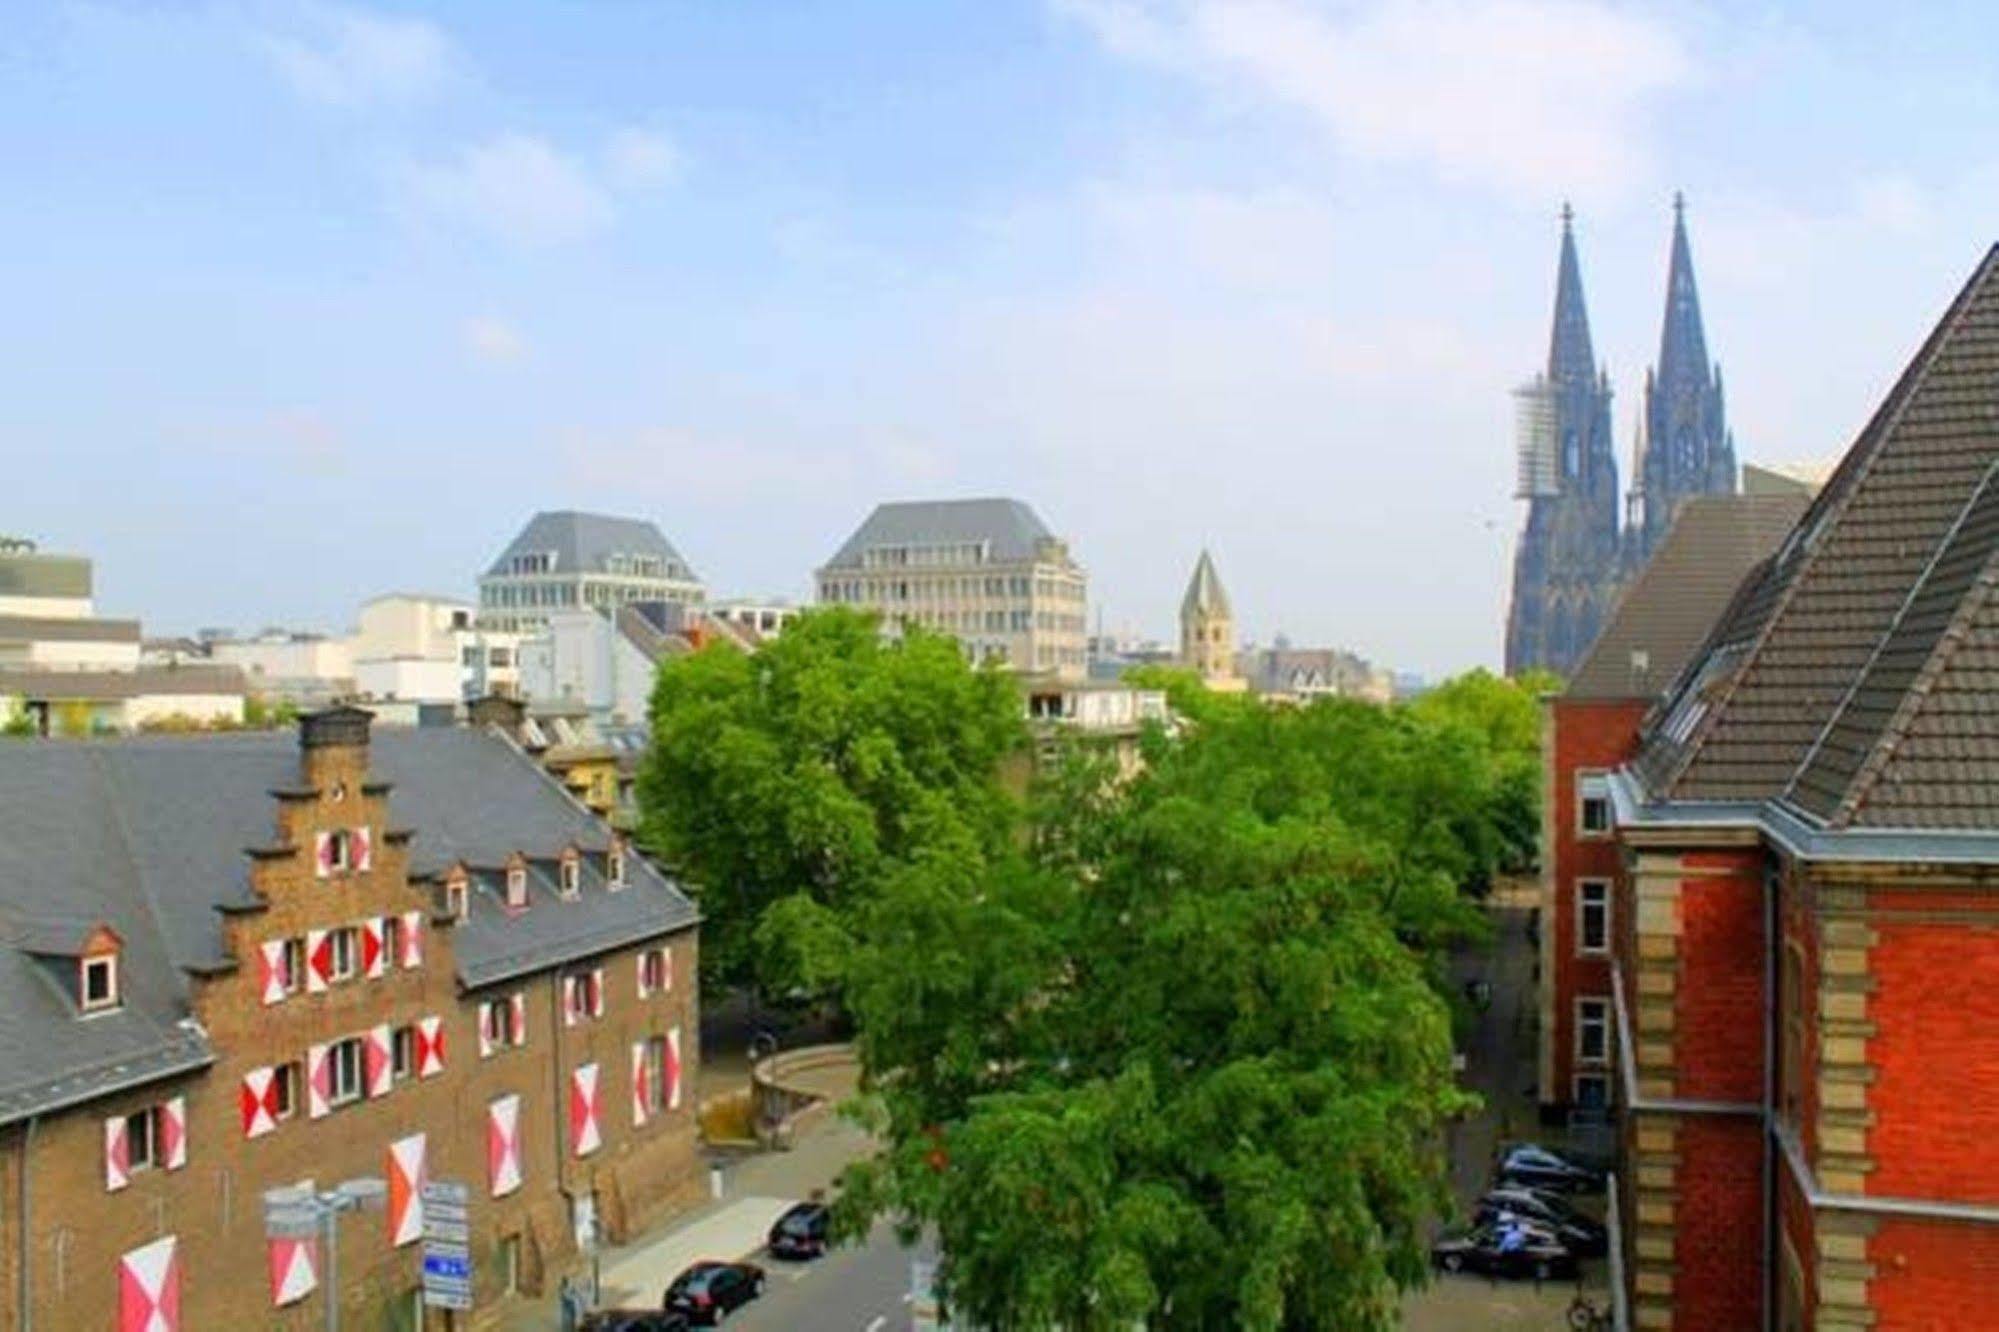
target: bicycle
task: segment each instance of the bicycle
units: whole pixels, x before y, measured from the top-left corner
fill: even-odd
[[[1613,1327],[1613,1315],[1610,1309],[1599,1310],[1585,1295],[1578,1292],[1567,1311],[1567,1326],[1574,1332],[1610,1332]]]

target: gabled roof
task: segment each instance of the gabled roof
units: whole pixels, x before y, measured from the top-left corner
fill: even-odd
[[[872,547],[985,543],[987,562],[1008,563],[1033,560],[1039,543],[1054,539],[1051,531],[1024,501],[1000,498],[880,503],[826,564],[824,569],[859,568],[865,551]]]
[[[614,555],[637,555],[663,560],[671,576],[695,582],[696,575],[674,547],[651,521],[571,511],[545,511],[536,513],[487,571],[487,577],[506,575],[509,562],[515,555],[549,553],[555,555],[554,574],[608,573],[608,559]]]
[[[1999,445],[1999,246],[1984,259],[1779,553],[1747,582],[1649,730],[1636,769],[1654,798],[1755,801],[1783,796],[1813,819],[1891,820],[1900,827],[1999,822],[1999,752],[1989,743],[1995,679],[1989,672],[1991,497],[1985,493]]]
[[[1806,509],[1807,498],[1802,495],[1694,495],[1682,506],[1666,538],[1622,596],[1610,620],[1562,694],[1567,700],[1657,699],[1675,682],[1750,572],[1778,546]]]
[[[214,1052],[189,1019],[189,977],[241,964],[225,950],[223,914],[261,907],[248,877],[252,847],[270,851],[278,819],[273,793],[296,790],[300,777],[298,741],[285,732],[0,744],[0,1121],[209,1063]],[[515,851],[551,864],[571,844],[601,856],[613,834],[525,754],[496,733],[463,729],[382,728],[370,745],[370,784],[390,783],[390,826],[411,828],[411,876],[441,873],[460,861],[481,871],[501,867]],[[585,892],[573,901],[550,900],[511,918],[477,901],[452,938],[462,986],[474,987],[685,928],[698,920],[693,903],[656,868],[634,855],[627,860],[628,887],[601,892],[601,870],[586,857]],[[120,1008],[78,1021],[74,998],[47,964],[51,949],[74,946],[85,919],[111,927],[121,939]],[[428,889],[416,890],[411,908],[430,905]]]
[[[1183,598],[1181,613],[1183,620],[1198,617],[1228,617],[1231,613],[1230,603],[1208,551],[1203,548]]]

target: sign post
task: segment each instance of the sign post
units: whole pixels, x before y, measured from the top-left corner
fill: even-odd
[[[422,1300],[426,1306],[467,1312],[473,1308],[473,1268],[469,1246],[469,1190],[465,1184],[448,1181],[427,1181],[421,1191],[424,1224],[422,1258]]]

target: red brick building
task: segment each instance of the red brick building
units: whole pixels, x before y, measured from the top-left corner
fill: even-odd
[[[1612,1011],[1610,980],[1612,889],[1623,862],[1605,797],[1582,798],[1578,778],[1611,772],[1633,756],[1646,715],[1698,649],[1705,634],[1749,570],[1771,554],[1802,512],[1808,499],[1802,489],[1795,495],[1697,496],[1687,500],[1649,564],[1626,590],[1610,620],[1564,690],[1546,700],[1543,802],[1539,1099],[1544,1120],[1559,1123],[1572,1109],[1601,1110],[1610,1103]]]
[[[478,1306],[451,1326],[476,1326],[577,1263],[579,1233],[621,1238],[699,1194],[702,1176],[694,1118],[696,913],[688,898],[494,730],[370,731],[368,713],[341,709],[305,718],[296,744],[280,734],[0,745],[0,1216],[1,1328],[304,1328],[322,1323],[321,1255],[315,1241],[266,1242],[264,1191],[371,1177],[387,1182],[387,1208],[341,1219],[338,1297],[354,1327],[445,1327],[416,1306],[424,1180],[467,1185]]]
[[[1583,779],[1582,798],[1608,800],[1624,862],[1616,884],[1612,976],[1623,1134],[1621,1247],[1635,1326],[1684,1329],[1967,1328],[1999,1326],[1999,283],[1998,248],[1987,256],[1776,556],[1749,577],[1647,727],[1634,758],[1612,775]]]

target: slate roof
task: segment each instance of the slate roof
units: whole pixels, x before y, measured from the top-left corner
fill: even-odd
[[[138,643],[142,637],[138,620],[85,617],[70,618],[0,615],[0,640],[112,642]]]
[[[988,543],[987,563],[1012,563],[1033,560],[1039,543],[1055,538],[1033,509],[1020,500],[1000,498],[896,502],[880,504],[825,565],[825,569],[861,568],[863,552],[877,546],[932,545],[977,542]]]
[[[1749,573],[1775,550],[1806,509],[1807,496],[1799,495],[1696,495],[1683,504],[1667,536],[1636,579],[1627,587],[1610,619],[1562,694],[1567,700],[1655,699],[1673,685]]]
[[[19,669],[0,667],[0,695],[45,700],[113,701],[143,696],[240,695],[246,692],[246,676],[234,665],[193,664],[142,665],[134,669]]]
[[[544,511],[536,513],[486,572],[489,577],[507,576],[509,561],[518,554],[553,553],[556,557],[553,573],[557,575],[608,571],[607,559],[613,555],[639,555],[661,559],[672,577],[698,582],[692,569],[652,521],[570,511]]]
[[[148,736],[114,740],[0,744],[0,1122],[204,1064],[214,1057],[203,1034],[189,1025],[188,976],[233,965],[223,946],[222,913],[259,906],[249,883],[247,849],[272,845],[277,814],[272,792],[299,786],[298,743],[287,733],[214,736]],[[461,985],[472,988],[691,926],[698,913],[679,887],[636,854],[627,859],[628,888],[604,891],[602,853],[609,848],[610,831],[504,737],[483,730],[383,728],[372,737],[371,781],[390,783],[388,826],[411,829],[412,878],[465,862],[481,884],[453,938]],[[101,920],[122,937],[120,1009],[79,1019],[68,973],[46,953]],[[508,917],[493,892],[501,869],[515,850],[530,857],[531,909]],[[572,842],[585,850],[583,890],[575,900],[559,900],[554,889],[557,857]],[[430,905],[422,889],[412,906]]]
[[[1999,459],[1999,246],[1984,259],[1778,554],[1748,580],[1649,730],[1635,769],[1655,800],[1785,800],[1809,819],[1832,826],[1993,828],[1999,824],[1999,732],[1994,725],[1996,620],[1989,596],[1999,535],[1991,475]]]
[[[1202,615],[1228,617],[1231,613],[1230,602],[1208,551],[1203,548],[1183,598],[1181,614],[1184,619]]]

